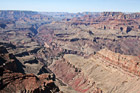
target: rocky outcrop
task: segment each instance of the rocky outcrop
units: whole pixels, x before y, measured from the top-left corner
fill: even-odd
[[[1,77],[0,92],[4,93],[15,92],[20,92],[27,93],[25,92],[32,93],[50,93],[54,92],[52,93],[59,91],[58,87],[54,84],[53,79],[52,81],[49,77],[49,74],[44,74],[37,76],[36,76],[32,74],[28,74],[16,73],[6,70],[4,72],[3,70],[3,75]]]
[[[42,74],[37,76],[33,74],[24,74],[23,70],[24,66],[19,62],[13,54],[9,54],[5,48],[1,48],[4,50],[2,51],[0,51],[0,57],[1,61],[0,66],[0,92],[3,93],[16,92],[14,93],[20,92],[25,93],[29,92],[27,93],[52,93],[52,92],[54,93],[59,91],[59,88],[55,85],[53,79],[54,81],[54,76],[53,78],[51,74]]]
[[[115,53],[107,49],[104,49],[100,51],[95,55],[101,56],[100,57],[105,59],[106,61],[111,62],[109,63],[117,66],[126,71],[134,74],[135,75],[140,76],[140,68],[139,61],[140,63],[140,58],[136,56],[124,55],[118,54],[120,53]]]
[[[139,28],[138,27],[139,25],[136,21],[132,20],[117,19],[111,19],[101,22],[98,23],[93,25],[96,29],[101,29],[105,30],[109,29],[113,30],[117,30],[127,33],[131,31],[132,30],[136,30],[136,32]]]
[[[4,51],[0,51],[0,57],[1,61],[0,65],[4,67],[4,68],[14,72],[20,72],[24,73],[24,69],[23,71],[24,66],[18,61],[20,60],[16,60],[18,59],[12,54],[8,53],[5,47],[1,47],[1,49]]]

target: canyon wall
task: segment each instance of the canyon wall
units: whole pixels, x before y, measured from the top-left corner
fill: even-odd
[[[76,55],[70,54],[63,55],[65,56],[62,58],[64,59],[55,61],[49,68],[53,71],[57,78],[58,78],[64,82],[66,84],[73,87],[76,91],[78,91],[82,93],[125,93],[130,93],[134,92],[137,93],[140,91],[138,85],[140,81],[139,78],[139,74],[138,63],[140,60],[138,57],[134,56],[120,55],[122,54],[116,53],[115,53],[107,49],[103,49],[95,54],[88,57],[81,57]]]

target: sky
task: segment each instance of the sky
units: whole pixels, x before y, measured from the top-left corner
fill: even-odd
[[[107,11],[124,12],[140,12],[140,0],[0,0],[0,10],[29,10],[33,11],[48,12],[68,12],[72,13],[83,12],[102,12]]]

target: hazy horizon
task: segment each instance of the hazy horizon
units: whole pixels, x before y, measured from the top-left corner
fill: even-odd
[[[109,11],[114,12],[139,12],[140,6],[139,7],[140,1],[138,0],[97,0],[99,1],[95,0],[63,0],[5,0],[0,3],[0,10],[16,10],[29,11],[46,12],[66,12],[70,13],[87,12],[105,12]]]

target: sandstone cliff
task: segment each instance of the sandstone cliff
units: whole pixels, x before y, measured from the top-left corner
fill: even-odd
[[[85,58],[84,57],[76,56],[78,55],[68,54],[64,55],[63,59],[58,61],[56,61],[49,67],[56,75],[56,77],[63,81],[66,84],[73,87],[76,91],[78,91],[82,93],[93,93],[91,92],[100,93],[130,93],[134,92],[137,93],[140,91],[139,88],[139,82],[140,82],[138,74],[134,72],[139,72],[137,61],[138,63],[140,59],[138,57],[132,56],[122,55],[111,51],[106,49],[103,49],[95,54]],[[61,75],[60,73],[61,71]]]

